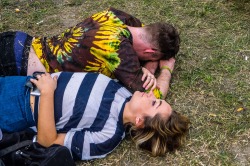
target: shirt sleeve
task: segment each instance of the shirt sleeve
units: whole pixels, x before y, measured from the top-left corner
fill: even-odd
[[[141,65],[137,55],[133,48],[132,44],[129,39],[125,38],[121,41],[120,48],[118,52],[119,57],[121,61],[119,66],[118,66],[114,72],[115,77],[127,88],[133,93],[134,92],[138,90],[139,91],[144,91],[144,88],[142,87],[143,83],[141,80],[143,74]]]
[[[92,132],[84,129],[80,131],[76,131],[72,130],[68,132],[67,133],[64,141],[64,145],[69,148],[74,159],[75,160],[90,160],[98,158],[103,158],[108,154],[112,152],[119,144],[124,137],[125,136],[124,132],[117,132],[117,130],[116,129],[114,134],[114,130],[110,129],[105,129],[101,131],[97,132]]]
[[[143,25],[139,19],[131,15],[120,10],[118,10],[114,8],[110,7],[109,10],[113,12],[123,23],[129,26],[136,27],[142,27]]]
[[[117,69],[114,72],[115,77],[128,89],[133,93],[133,92],[138,91],[144,91],[146,90],[142,87],[144,82],[140,79],[142,79],[143,73],[141,65],[137,55],[133,48],[132,44],[129,39],[125,38],[122,42],[120,46],[120,48],[118,52],[121,62]],[[153,92],[156,98],[158,98],[162,99],[162,93],[159,88],[155,88]]]

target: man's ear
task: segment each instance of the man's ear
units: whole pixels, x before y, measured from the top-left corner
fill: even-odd
[[[144,119],[140,117],[136,117],[135,124],[136,127],[139,128],[143,128],[144,126]]]

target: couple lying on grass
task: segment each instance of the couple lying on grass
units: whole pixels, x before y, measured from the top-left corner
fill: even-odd
[[[4,132],[12,132],[19,131],[35,125],[37,129],[37,140],[41,145],[48,147],[55,143],[68,147],[75,160],[86,160],[105,157],[109,153],[118,145],[125,136],[125,128],[129,127],[129,134],[137,146],[149,152],[154,156],[162,155],[169,151],[173,151],[182,145],[188,130],[189,119],[173,110],[170,105],[164,100],[167,93],[171,76],[175,61],[173,57],[179,50],[179,35],[173,27],[167,24],[156,24],[143,27],[138,19],[121,11],[112,8],[94,15],[68,30],[61,35],[49,39],[45,38],[33,38],[24,32],[8,32],[0,34],[0,61],[1,69],[0,74],[5,77],[0,77],[0,129]],[[29,80],[40,89],[40,96],[34,96],[30,94],[32,90],[24,84]],[[29,76],[34,71],[50,72],[40,75],[35,79]],[[153,76],[157,68],[161,69],[157,79]],[[117,78],[120,82],[110,79]]]

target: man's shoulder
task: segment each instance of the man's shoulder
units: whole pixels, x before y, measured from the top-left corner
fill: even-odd
[[[137,18],[136,17],[121,10],[111,7],[110,6],[109,11],[111,11],[125,24],[129,26],[137,27],[141,27],[142,25],[141,21]]]

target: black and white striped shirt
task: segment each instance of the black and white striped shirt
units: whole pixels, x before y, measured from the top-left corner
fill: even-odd
[[[81,73],[62,72],[58,73],[53,73],[51,76],[58,75],[58,81],[54,96],[55,107],[54,109],[56,126],[58,133],[67,133],[63,144],[70,149],[74,159],[87,160],[104,157],[114,149],[120,142],[124,138],[123,115],[124,106],[131,96],[130,92],[118,83],[111,79],[101,74],[95,73]],[[37,123],[37,117],[39,98],[36,98],[35,111],[34,117]]]

